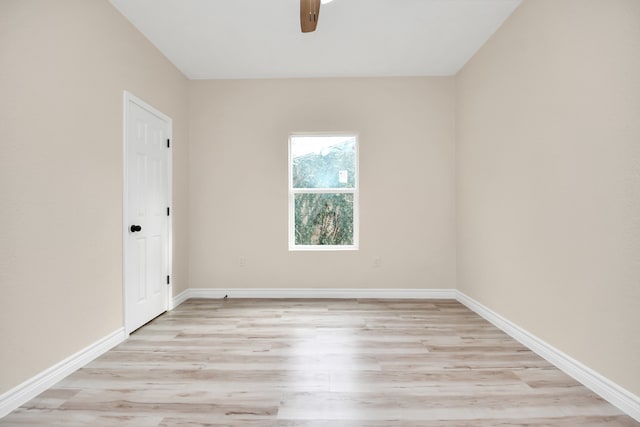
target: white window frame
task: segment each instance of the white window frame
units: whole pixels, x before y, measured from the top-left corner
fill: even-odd
[[[317,133],[305,132],[303,133],[293,133],[289,135],[288,148],[288,183],[289,223],[288,238],[290,251],[350,251],[359,249],[359,135],[355,132]],[[351,137],[355,138],[355,184],[354,188],[311,188],[297,189],[293,188],[293,172],[292,139],[297,137]],[[353,194],[353,245],[295,245],[295,194],[346,194]]]

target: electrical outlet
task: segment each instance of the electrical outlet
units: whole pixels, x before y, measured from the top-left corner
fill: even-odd
[[[373,264],[374,268],[378,268],[381,267],[382,263],[381,257],[379,256],[375,256],[373,260]]]
[[[245,267],[247,265],[247,261],[245,257],[244,256],[240,256],[239,259],[239,266],[241,267]]]

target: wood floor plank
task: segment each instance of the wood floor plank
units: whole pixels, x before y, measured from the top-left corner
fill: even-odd
[[[589,426],[617,427],[640,426],[629,417],[454,300],[424,300],[240,299],[216,300],[194,299],[186,302],[132,334],[129,339],[0,420],[0,426],[234,427],[383,427]]]

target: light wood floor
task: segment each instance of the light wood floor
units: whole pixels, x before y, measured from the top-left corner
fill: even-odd
[[[210,426],[283,427],[494,426],[635,426],[639,424],[455,301],[376,300],[190,300],[136,332],[128,340],[1,420],[0,426]]]

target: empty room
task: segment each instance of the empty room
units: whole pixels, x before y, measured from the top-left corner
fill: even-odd
[[[0,426],[270,427],[640,426],[640,0],[0,0]]]

